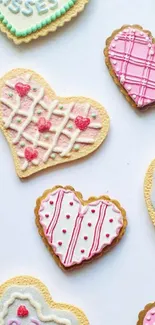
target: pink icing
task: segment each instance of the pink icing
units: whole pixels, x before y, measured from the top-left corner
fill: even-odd
[[[143,321],[143,325],[153,325],[155,322],[155,307],[153,307],[153,308],[149,310],[145,316]]]
[[[136,103],[137,107],[141,108],[150,104],[154,103],[155,99],[155,44],[152,43],[152,38],[148,36],[148,34],[138,29],[129,27],[116,34],[109,46],[109,57],[114,71],[117,77],[129,95],[133,100]]]
[[[103,248],[111,244],[118,235],[123,225],[123,218],[119,209],[111,202],[104,200],[98,200],[87,205],[83,206],[75,194],[75,193],[69,190],[61,189],[57,189],[57,190],[48,195],[41,203],[39,212],[40,222],[48,242],[53,249],[55,253],[60,259],[62,264],[67,267],[82,263],[82,261],[91,259],[95,255],[101,252]],[[108,222],[112,215],[113,216],[112,223]],[[49,216],[48,220],[46,216],[47,212]],[[49,204],[52,199],[53,205]]]
[[[18,77],[7,81],[2,90],[1,106],[2,108],[2,116],[4,124],[9,133],[20,161],[21,169],[24,170],[34,165],[39,165],[47,162],[50,160],[66,157],[86,146],[91,146],[96,140],[102,127],[101,122],[101,117],[96,109],[87,103],[78,103],[78,102],[66,104],[55,100],[51,100],[48,96],[45,88],[43,91],[42,87],[31,78],[28,81],[24,75]],[[26,161],[24,152],[26,147],[30,147],[34,150],[37,150],[38,154],[37,159]],[[78,129],[74,121],[78,115],[90,121],[86,126],[84,130]],[[22,88],[22,92],[19,96],[19,86],[17,92],[17,85],[27,85]],[[50,111],[53,104],[53,108],[51,114]],[[93,114],[97,114],[94,120]],[[74,146],[78,145],[75,150]],[[79,133],[76,134],[77,130]],[[59,133],[59,128],[61,128]]]

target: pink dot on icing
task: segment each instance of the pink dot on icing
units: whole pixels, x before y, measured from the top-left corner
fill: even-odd
[[[109,219],[109,222],[112,223],[113,221],[113,219]]]
[[[106,234],[106,236],[108,239],[110,235],[108,234]]]
[[[81,253],[84,253],[86,251],[83,249],[81,249]]]
[[[52,206],[54,202],[52,201],[50,201],[50,203]]]
[[[71,205],[69,206],[73,206],[73,202],[68,203]]]
[[[93,209],[90,211],[93,213],[95,213],[95,210]]]
[[[48,218],[49,216],[49,214],[45,214],[45,217]]]
[[[90,227],[93,225],[89,222],[88,225]]]
[[[84,236],[84,240],[87,240],[89,238],[86,236]]]
[[[58,243],[59,246],[62,246],[62,242],[60,240]]]
[[[70,215],[68,213],[66,216],[67,219],[70,219]]]
[[[64,229],[61,231],[65,234],[66,233],[66,229]]]
[[[147,321],[150,321],[151,320],[151,316],[149,315],[146,317]]]

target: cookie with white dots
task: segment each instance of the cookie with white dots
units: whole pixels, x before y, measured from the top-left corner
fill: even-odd
[[[15,69],[6,74],[0,81],[0,128],[4,134],[10,146],[14,160],[17,173],[19,177],[24,178],[44,169],[50,167],[76,160],[87,156],[98,148],[106,138],[109,130],[109,117],[103,106],[90,98],[80,97],[70,97],[66,98],[57,96],[44,79],[39,75],[33,71],[25,69]]]
[[[39,198],[37,200],[35,211],[36,219],[36,223],[39,233],[50,252],[60,267],[65,270],[69,270],[88,262],[97,257],[103,255],[118,243],[125,231],[127,224],[126,213],[117,200],[111,200],[108,196],[91,197],[87,200],[84,200],[81,193],[77,192],[70,186],[63,187],[61,186],[56,186],[49,190],[45,191],[43,195]]]
[[[111,75],[123,94],[131,105],[135,108],[142,110],[146,109],[151,106],[155,106],[155,42],[152,35],[150,31],[144,30],[141,26],[137,25],[125,25],[119,29],[114,31],[111,36],[107,39],[106,43],[106,47],[104,51],[105,57],[105,61]]]
[[[142,310],[139,314],[137,325],[151,325],[155,324],[155,302],[151,303],[150,303],[145,306],[144,310]]]

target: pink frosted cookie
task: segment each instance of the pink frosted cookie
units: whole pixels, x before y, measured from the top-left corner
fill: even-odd
[[[61,303],[57,303],[53,301],[47,288],[42,282],[35,278],[28,276],[18,276],[7,281],[0,286],[0,325],[89,325],[89,321],[83,312],[79,309],[71,305]]]
[[[46,245],[58,264],[64,269],[71,269],[86,262],[91,261],[94,257],[99,256],[104,254],[117,244],[123,235],[125,231],[127,223],[125,210],[120,205],[117,201],[113,200],[106,196],[102,196],[98,198],[92,197],[85,201],[83,198],[81,193],[77,192],[70,186],[65,187],[57,186],[52,189],[46,191],[37,201],[35,211],[37,227],[42,238]]]
[[[155,303],[151,303],[147,305],[146,305],[144,309],[144,310],[139,313],[139,316],[138,320],[137,325],[154,325],[155,323]]]
[[[121,91],[125,96],[132,106],[141,110],[146,109],[150,106],[153,106],[155,103],[155,46],[154,41],[150,32],[143,30],[143,28],[139,26],[135,25],[136,26],[123,26],[121,29],[114,31],[110,38],[107,39],[106,43],[106,47],[104,51],[105,55],[105,60],[109,70],[116,84],[120,87]]]
[[[73,97],[65,98],[56,96],[54,92],[42,77],[30,70],[19,69],[15,69],[4,76],[0,81],[0,126],[11,148],[18,176],[22,178],[26,177],[48,167],[72,161],[86,156],[94,151],[99,147],[106,137],[109,129],[109,118],[103,106],[91,99],[82,97]]]

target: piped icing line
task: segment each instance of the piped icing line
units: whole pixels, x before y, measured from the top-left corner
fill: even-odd
[[[68,12],[74,5],[77,1],[78,0],[69,0],[68,2],[53,14],[46,18],[42,20],[43,21],[39,23],[34,25],[33,26],[22,31],[19,31],[6,20],[5,17],[1,11],[0,12],[0,22],[9,30],[11,34],[16,36],[17,38],[26,37],[26,36],[36,32],[42,28],[50,24]]]
[[[26,97],[33,101],[31,104],[28,111],[21,109],[21,98],[20,94],[15,94],[15,100],[11,102],[10,98],[8,99],[3,96],[0,98],[0,102],[5,105],[12,110],[9,116],[3,118],[5,129],[11,129],[17,132],[15,138],[13,138],[12,143],[16,146],[22,138],[28,141],[32,146],[34,148],[40,147],[46,150],[42,159],[43,163],[46,163],[51,157],[53,160],[53,154],[58,154],[62,157],[69,157],[73,148],[76,143],[80,144],[88,144],[86,145],[94,144],[95,139],[87,137],[83,137],[81,129],[76,129],[73,133],[65,128],[70,120],[75,120],[76,116],[72,111],[77,103],[69,103],[67,107],[64,111],[58,109],[59,103],[57,99],[53,100],[48,105],[43,99],[45,94],[45,90],[42,86],[37,92],[37,94],[34,94],[31,89],[26,93]],[[51,124],[50,119],[54,116],[62,117],[63,119],[60,124],[56,126],[52,125],[48,131],[49,133],[54,134],[53,141],[51,142],[43,141],[41,138],[41,132],[35,131],[34,135],[28,133],[27,130],[31,122],[37,124],[38,120],[34,113],[37,105],[40,105],[47,114],[46,118]],[[24,171],[30,166],[30,162],[25,159],[25,155],[22,150],[18,150],[17,154],[19,158],[23,158],[24,161],[21,167],[21,170]],[[65,135],[69,140],[68,144],[66,148],[61,147],[58,143],[59,139],[61,135]],[[19,115],[25,118],[25,121],[20,125],[16,125],[13,119],[14,119],[15,115]],[[102,128],[101,123],[91,122],[87,128],[98,130]],[[87,103],[83,104],[83,112],[85,117],[87,117],[91,106]],[[5,83],[7,87],[11,88],[14,92],[16,87],[16,82],[9,81],[8,79]],[[31,75],[26,73],[26,76],[22,76],[22,80],[28,84],[26,85],[30,85],[31,79]],[[34,166],[38,166],[40,163],[39,155],[38,158],[31,161]]]
[[[119,236],[120,231],[123,226],[123,217],[121,212],[115,204],[107,200],[102,199],[98,199],[94,202],[89,203],[83,206],[75,193],[71,190],[60,188],[58,188],[49,194],[41,201],[38,213],[39,215],[39,222],[43,229],[45,237],[55,253],[59,257],[62,264],[67,267],[82,263],[82,261],[91,259],[95,255],[100,253],[107,246],[111,245],[114,239]],[[52,238],[50,228],[56,213],[58,217],[54,225],[54,231],[52,228]],[[63,200],[60,201],[60,195],[62,198],[62,191],[63,193]]]
[[[4,319],[7,315],[9,310],[9,307],[13,304],[16,299],[24,300],[28,300],[31,305],[36,309],[37,315],[40,321],[44,322],[48,322],[52,321],[59,325],[72,325],[70,320],[56,316],[57,315],[52,314],[48,316],[43,315],[41,309],[41,304],[34,300],[32,296],[29,294],[24,294],[16,292],[14,293],[12,293],[9,299],[4,303],[2,311],[0,314],[0,325],[4,325]]]
[[[92,246],[90,250],[89,257],[91,257],[93,253],[97,250],[98,250],[100,237],[101,233],[101,231],[103,224],[106,213],[107,207],[107,205],[102,202],[100,206],[98,221],[97,221],[95,229],[93,242]]]
[[[108,56],[113,70],[122,85],[125,89],[127,93],[132,99],[136,103],[137,107],[142,108],[149,105],[149,104],[154,103],[155,99],[154,93],[155,85],[154,70],[155,72],[155,45],[153,42],[152,37],[148,36],[148,32],[143,31],[141,27],[130,26],[121,29],[118,33],[111,37],[105,52]],[[106,62],[109,68],[109,65],[107,61]]]

